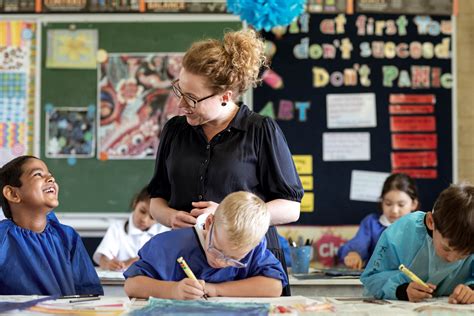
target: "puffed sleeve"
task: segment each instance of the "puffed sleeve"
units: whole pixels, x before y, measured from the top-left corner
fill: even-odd
[[[257,247],[253,250],[253,254],[248,263],[248,267],[239,272],[237,279],[241,279],[246,278],[257,276],[263,276],[274,279],[281,280],[283,288],[288,284],[287,274],[284,271],[280,262],[267,248],[266,243],[266,239],[264,238]],[[245,271],[246,275],[244,277],[240,274]]]
[[[169,154],[171,142],[178,126],[180,120],[180,116],[175,116],[168,121],[165,125],[160,136],[160,142],[157,153],[155,163],[155,168],[153,176],[148,186],[148,191],[152,199],[153,198],[159,197],[169,201],[171,195],[170,188],[170,182],[168,177],[168,173],[166,165],[166,160]]]
[[[267,117],[263,119],[260,137],[260,147],[258,160],[259,160],[258,176],[264,192],[268,200],[283,199],[300,202],[304,193],[300,179],[298,175],[287,143],[283,133],[275,121]]]
[[[77,295],[84,294],[96,294],[103,295],[104,293],[101,284],[91,260],[87,252],[81,239],[77,233],[73,231],[73,247],[71,250],[71,257],[75,290]]]

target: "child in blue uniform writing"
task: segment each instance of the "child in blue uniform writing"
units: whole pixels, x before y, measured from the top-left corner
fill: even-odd
[[[139,250],[150,238],[159,233],[170,230],[169,228],[158,223],[151,217],[150,210],[150,196],[145,186],[134,198],[131,206],[133,210],[128,219],[112,223],[94,254],[93,259],[102,269],[111,270],[122,270],[127,268],[138,259],[137,255]]]
[[[382,235],[377,245],[373,255],[361,277],[362,282],[365,288],[365,294],[372,295],[378,298],[406,300],[416,302],[434,296],[449,296],[449,302],[456,304],[474,304],[474,186],[465,184],[452,185],[441,193],[436,202],[432,211],[426,213],[418,211],[403,217],[387,229]],[[397,268],[403,264],[428,285],[427,287],[412,281]]]
[[[139,258],[124,274],[127,279],[125,283],[125,291],[129,296],[142,298],[153,297],[176,299],[199,299],[206,294],[211,297],[220,296],[260,297],[281,295],[282,289],[288,282],[286,275],[280,263],[271,252],[267,249],[265,235],[270,223],[270,214],[264,202],[254,194],[240,191],[228,195],[219,205],[214,214],[206,215],[204,227],[198,224],[193,227],[170,231],[154,236],[139,252]],[[177,261],[178,257],[183,257],[198,280],[188,279]]]
[[[1,206],[7,219],[0,222],[0,295],[60,295],[103,294],[103,290],[88,254],[78,234],[71,227],[60,224],[53,214],[47,215],[50,211],[58,206],[58,195],[59,187],[44,162],[33,156],[20,156],[5,164],[0,170]]]
[[[383,231],[394,222],[403,216],[410,213],[418,208],[418,190],[415,182],[409,175],[398,173],[389,176],[384,182],[380,198],[381,200],[382,215],[375,213],[370,214],[363,219],[356,235],[339,249],[337,255],[338,261],[353,269],[362,269],[369,260],[380,237]]]

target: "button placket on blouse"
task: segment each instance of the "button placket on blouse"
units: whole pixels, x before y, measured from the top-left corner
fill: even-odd
[[[204,160],[201,164],[201,166],[199,174],[199,184],[201,194],[198,195],[198,200],[203,200],[204,196],[205,189],[204,185],[205,175],[207,172],[208,163],[210,159],[211,148],[211,144],[209,142],[206,146],[207,155],[207,159]]]

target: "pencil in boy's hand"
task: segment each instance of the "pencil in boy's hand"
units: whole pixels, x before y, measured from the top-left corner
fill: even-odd
[[[189,278],[197,281],[197,279],[192,271],[187,264],[183,257],[179,257],[177,260],[183,270],[187,276]],[[206,294],[203,295],[204,299],[208,300],[208,295]]]
[[[416,275],[406,267],[402,264],[399,266],[399,270],[405,274],[407,276],[414,282],[419,284],[429,289],[430,289],[430,287]]]

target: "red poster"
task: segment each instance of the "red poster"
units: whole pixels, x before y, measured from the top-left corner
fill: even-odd
[[[392,149],[437,149],[437,135],[433,133],[428,134],[392,134]]]
[[[435,169],[394,169],[393,168],[392,173],[404,173],[414,178],[429,179],[436,179],[437,177],[437,170]]]
[[[392,114],[429,114],[434,113],[434,106],[432,105],[390,105],[389,108],[389,113]]]
[[[391,156],[392,164],[392,169],[402,168],[419,167],[437,167],[437,156],[435,151],[420,151],[418,152],[392,152]]]
[[[420,104],[418,103],[427,104],[435,104],[436,102],[436,98],[434,94],[390,94],[389,101],[391,103],[415,103]]]
[[[432,132],[436,130],[436,122],[435,117],[430,115],[431,116],[390,116],[390,127],[392,132],[417,131],[421,131]]]

